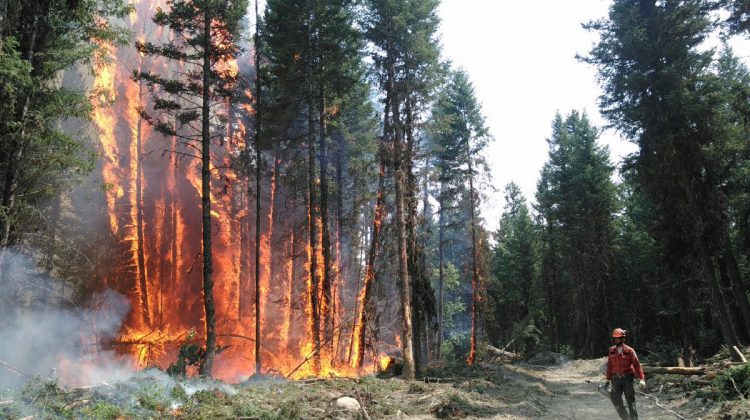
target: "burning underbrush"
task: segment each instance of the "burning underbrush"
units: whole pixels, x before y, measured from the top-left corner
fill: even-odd
[[[482,417],[502,415],[534,416],[542,412],[541,401],[545,396],[533,387],[519,386],[526,381],[502,366],[483,363],[476,367],[446,366],[429,370],[421,380],[411,382],[391,377],[364,376],[359,378],[338,378],[291,381],[275,378],[255,379],[235,385],[195,378],[175,378],[155,369],[142,370],[126,380],[78,388],[65,388],[57,380],[36,378],[20,388],[0,392],[0,418],[97,418],[101,419],[170,417],[177,418],[244,418],[267,419],[378,418],[443,418]],[[353,408],[340,402],[357,400]]]

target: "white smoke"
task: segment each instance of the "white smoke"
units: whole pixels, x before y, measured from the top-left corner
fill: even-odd
[[[41,275],[35,271],[33,261],[25,256],[7,251],[4,256],[1,284],[5,283],[5,287],[0,287],[0,314],[3,318],[0,324],[0,387],[12,387],[20,385],[37,376],[44,378],[59,379],[61,384],[69,386],[89,385],[126,378],[134,373],[131,364],[111,351],[102,350],[101,344],[109,342],[116,337],[122,323],[130,308],[127,298],[111,290],[92,296],[82,308],[61,308],[35,293],[34,288],[48,294],[60,285],[59,281]]]

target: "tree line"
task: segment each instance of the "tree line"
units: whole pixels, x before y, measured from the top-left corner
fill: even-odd
[[[506,203],[492,257],[494,277],[489,290],[493,300],[492,316],[498,323],[487,332],[499,342],[513,342],[512,347],[525,353],[545,346],[583,356],[599,356],[607,343],[606,332],[617,326],[626,328],[637,343],[665,363],[679,358],[687,364],[719,350],[720,346],[748,344],[748,240],[747,186],[748,140],[748,69],[723,39],[733,35],[747,36],[747,2],[675,1],[614,1],[606,17],[584,26],[601,37],[590,52],[578,59],[596,67],[603,91],[599,107],[609,125],[639,148],[618,165],[621,182],[612,182],[615,167],[609,158],[607,149],[596,143],[598,131],[583,114],[556,115],[549,140],[549,158],[542,171],[532,209],[515,184],[506,187]],[[721,21],[717,13],[726,8],[729,19]],[[722,43],[716,48],[706,45],[715,38]]]

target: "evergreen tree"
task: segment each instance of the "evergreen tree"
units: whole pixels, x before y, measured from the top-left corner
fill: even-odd
[[[310,333],[317,349],[321,347],[321,332],[325,342],[330,344],[329,351],[335,351],[334,333],[337,307],[334,294],[336,278],[333,268],[335,261],[331,224],[332,219],[331,190],[340,191],[341,186],[331,182],[330,151],[333,133],[337,138],[340,154],[345,140],[339,129],[346,123],[340,121],[349,109],[362,110],[362,99],[356,95],[366,92],[361,56],[361,37],[354,27],[353,2],[346,0],[316,0],[303,2],[287,1],[269,1],[265,19],[268,67],[266,71],[268,75],[267,82],[271,98],[268,105],[270,115],[275,109],[279,115],[274,122],[277,138],[292,136],[305,139],[307,152],[308,234],[311,250],[310,285],[314,285],[315,293],[309,293],[313,322]],[[343,164],[339,160],[336,167],[336,180],[343,184]],[[307,116],[303,130],[297,119],[300,114]],[[319,355],[315,355],[314,365],[319,369]],[[316,255],[319,246],[322,259]],[[319,275],[316,268],[323,265]],[[337,200],[338,208],[343,203]],[[318,235],[323,239],[318,244]]]
[[[700,277],[709,292],[713,311],[725,343],[732,345],[748,340],[748,327],[740,308],[747,305],[746,296],[737,292],[742,289],[734,257],[729,254],[726,197],[722,189],[724,156],[714,152],[720,149],[728,127],[722,115],[726,107],[717,76],[710,71],[714,51],[701,48],[705,39],[715,28],[711,15],[716,6],[715,2],[699,0],[672,2],[621,0],[613,4],[607,19],[591,23],[587,27],[600,33],[601,39],[585,60],[598,67],[604,90],[601,100],[602,112],[613,125],[639,146],[639,152],[633,161],[636,179],[655,208],[659,223],[654,229],[654,236],[663,242],[666,262],[674,273],[682,273],[674,281]],[[683,342],[695,340],[686,336]]]
[[[0,90],[7,97],[0,109],[0,132],[3,189],[0,222],[0,249],[15,243],[26,227],[17,226],[17,221],[37,205],[39,199],[49,195],[56,188],[69,184],[64,178],[90,166],[90,158],[82,142],[59,129],[58,123],[68,118],[89,118],[90,104],[82,89],[73,89],[61,86],[58,79],[62,71],[82,63],[89,64],[104,53],[103,44],[110,42],[124,42],[124,32],[110,24],[107,18],[126,15],[129,9],[121,0],[71,2],[50,0],[17,1],[4,1],[0,16]],[[48,162],[44,171],[38,172],[39,167],[28,162]]]
[[[144,54],[161,56],[181,63],[187,67],[181,78],[173,79],[148,72],[134,72],[134,79],[145,81],[155,96],[154,115],[148,113],[143,109],[139,110],[143,118],[164,135],[180,138],[185,144],[187,152],[172,151],[200,160],[201,170],[201,180],[203,295],[205,314],[206,351],[200,374],[211,376],[216,347],[216,325],[212,275],[213,269],[211,246],[211,171],[217,166],[211,163],[211,149],[212,143],[228,135],[222,122],[226,117],[217,105],[232,97],[237,84],[237,74],[226,64],[236,57],[239,50],[236,38],[247,6],[246,1],[210,0],[172,0],[167,2],[168,10],[158,9],[153,19],[156,24],[168,28],[176,34],[175,40],[159,45],[148,42],[137,42],[136,47]]]
[[[421,338],[420,328],[423,324],[426,310],[424,297],[426,278],[418,263],[423,259],[415,253],[417,240],[414,232],[416,214],[417,190],[413,169],[414,156],[417,144],[415,137],[420,106],[424,106],[437,70],[439,51],[434,38],[438,24],[436,0],[417,0],[398,2],[383,0],[369,0],[364,3],[363,19],[362,23],[367,39],[373,47],[372,55],[381,89],[385,92],[383,141],[387,144],[388,154],[381,153],[381,171],[383,175],[387,162],[393,167],[395,178],[395,193],[397,253],[399,272],[398,276],[401,294],[401,313],[403,324],[401,339],[404,356],[403,377],[411,379],[419,368],[420,345],[414,346],[414,340]],[[378,195],[384,196],[384,181],[380,179]],[[374,213],[382,218],[382,204]],[[379,223],[376,218],[374,225]]]
[[[61,260],[60,255],[69,255],[71,247],[67,236],[56,236],[57,227],[54,221],[59,213],[59,206],[48,206],[93,168],[93,153],[87,146],[86,136],[81,131],[66,130],[62,124],[67,121],[83,122],[91,117],[91,106],[84,86],[62,85],[63,73],[79,65],[84,69],[103,57],[108,43],[124,43],[126,37],[123,30],[113,25],[108,19],[127,15],[129,8],[122,0],[81,0],[74,2],[60,0],[0,1],[0,93],[4,96],[0,108],[0,186],[2,193],[0,204],[0,280],[9,297],[17,296],[13,279],[7,275],[6,250],[11,247],[24,248],[34,243],[47,251],[41,255],[49,272],[55,266],[59,273],[61,267],[81,258]],[[17,302],[0,302],[0,308],[9,309],[17,306]],[[53,245],[57,241],[63,241],[63,246]],[[80,275],[82,270],[72,269]]]
[[[565,120],[559,114],[554,118],[552,135],[549,140],[549,159],[543,168],[537,191],[538,210],[543,224],[541,277],[548,305],[548,330],[556,332],[551,337],[555,346],[569,345],[578,355],[595,356],[606,343],[610,306],[607,291],[613,280],[612,272],[614,231],[613,220],[616,209],[616,191],[611,179],[613,168],[609,162],[608,150],[596,143],[598,133],[586,116],[573,111]]]
[[[518,352],[527,354],[535,351],[540,344],[543,325],[543,309],[541,299],[541,291],[536,272],[537,256],[536,229],[530,215],[526,200],[517,184],[512,182],[505,187],[506,204],[495,238],[492,260],[492,276],[488,289],[489,298],[493,300],[493,322],[486,327],[491,339],[495,344],[509,346]]]
[[[478,220],[477,206],[479,198],[475,186],[478,171],[484,164],[481,154],[490,138],[481,109],[475,97],[474,89],[465,71],[459,70],[452,72],[442,94],[438,99],[433,109],[433,121],[431,125],[431,137],[435,146],[437,167],[439,172],[438,177],[441,183],[441,190],[438,199],[440,204],[439,233],[440,273],[438,302],[442,311],[442,273],[443,263],[442,252],[444,228],[443,210],[446,203],[446,195],[451,190],[464,190],[468,192],[468,214],[469,224],[467,233],[471,241],[469,247],[471,257],[470,264],[472,297],[470,308],[472,321],[469,354],[467,358],[469,364],[473,363],[476,351],[476,330],[478,294],[480,289],[479,247],[477,230]],[[442,314],[438,314],[439,328],[442,323]]]

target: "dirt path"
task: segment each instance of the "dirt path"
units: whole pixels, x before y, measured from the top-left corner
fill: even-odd
[[[546,414],[538,418],[547,419],[618,419],[616,412],[608,397],[597,390],[596,383],[601,384],[605,359],[603,358],[598,360],[578,360],[566,363],[559,367],[554,367],[540,370],[539,375],[549,390],[553,391],[555,395],[545,402]],[[636,398],[640,420],[673,420],[677,418],[656,406],[653,400],[638,394]]]

